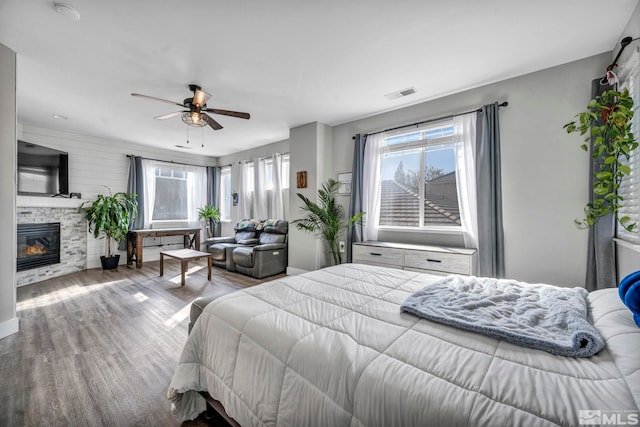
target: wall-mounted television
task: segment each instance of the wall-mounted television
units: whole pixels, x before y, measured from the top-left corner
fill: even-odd
[[[19,140],[18,143],[18,195],[38,195],[45,196],[68,195],[68,153],[50,148]]]

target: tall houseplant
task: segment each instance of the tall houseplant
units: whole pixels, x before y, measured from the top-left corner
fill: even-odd
[[[130,193],[120,192],[113,194],[107,186],[108,195],[98,195],[96,199],[92,202],[85,202],[79,207],[78,212],[84,211],[88,224],[88,228],[95,238],[105,238],[105,255],[101,257],[102,269],[108,269],[117,268],[120,255],[118,254],[112,255],[111,251],[112,245],[112,240],[119,242],[125,239],[128,232],[129,223],[137,218],[137,207],[136,194]],[[89,203],[91,204],[85,207]]]
[[[297,194],[304,204],[301,208],[302,211],[307,213],[304,218],[293,221],[297,229],[314,234],[319,238],[325,240],[329,247],[331,252],[334,264],[340,264],[342,261],[339,241],[345,226],[345,215],[344,208],[336,200],[340,183],[334,179],[330,179],[323,183],[317,194],[318,203],[313,202],[302,194],[298,193]],[[364,212],[361,212],[348,219],[348,225],[350,226],[362,220]]]
[[[580,146],[585,151],[589,151],[589,145],[593,137],[593,146],[591,155],[594,165],[593,200],[585,205],[585,219],[575,221],[580,228],[587,228],[593,226],[602,217],[610,213],[615,216],[620,224],[629,231],[637,231],[637,224],[630,221],[630,217],[618,215],[623,197],[617,193],[622,180],[631,170],[627,163],[632,151],[636,149],[638,145],[631,128],[633,116],[633,100],[626,88],[621,92],[614,90],[605,91],[602,95],[594,98],[588,105],[588,110],[577,115],[575,121],[567,123],[564,127],[568,133],[578,132],[582,135],[587,135],[584,139],[586,143]]]
[[[206,205],[198,209],[198,217],[201,221],[205,221],[208,225],[208,237],[214,237],[214,225],[220,222],[220,213],[217,207],[210,205]]]

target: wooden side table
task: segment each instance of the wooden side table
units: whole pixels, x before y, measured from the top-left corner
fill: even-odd
[[[188,268],[188,260],[196,260],[205,257],[207,258],[208,280],[211,281],[211,270],[212,258],[211,253],[188,249],[178,249],[175,250],[160,251],[160,276],[163,276],[164,272],[164,256],[166,256],[177,259],[181,261],[181,286],[185,286],[185,275]]]

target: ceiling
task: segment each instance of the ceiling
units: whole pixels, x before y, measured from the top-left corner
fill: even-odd
[[[269,1],[171,0],[60,0],[80,12],[80,20],[74,21],[56,12],[52,0],[0,0],[0,42],[17,52],[17,102],[19,123],[177,150],[176,145],[185,145],[187,137],[198,146],[193,152],[217,157],[288,138],[290,128],[316,121],[334,125],[616,49],[638,0],[620,0],[606,6],[601,0],[501,0],[397,1],[329,0],[319,1],[273,0]],[[207,107],[250,112],[250,120],[213,115],[225,129],[217,130],[188,127],[177,117],[162,122],[152,118],[180,108],[131,96],[133,92],[180,102],[189,96],[188,83],[197,83],[211,95]],[[413,86],[417,93],[390,101],[384,95]],[[54,119],[56,113],[69,119]]]

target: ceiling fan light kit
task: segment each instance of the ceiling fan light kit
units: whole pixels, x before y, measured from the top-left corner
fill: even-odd
[[[183,112],[182,115],[182,121],[188,125],[190,126],[197,127],[203,127],[207,125],[207,123],[203,120],[202,119],[201,113],[195,112]]]
[[[193,97],[184,99],[182,103],[175,102],[160,98],[134,93],[130,95],[144,98],[179,106],[185,109],[185,110],[175,112],[155,117],[156,120],[165,120],[180,115],[183,122],[189,126],[198,127],[203,127],[208,125],[215,130],[219,130],[223,128],[220,124],[206,113],[210,113],[245,119],[250,119],[250,114],[248,113],[208,108],[206,102],[211,95],[201,90],[200,86],[193,84],[187,85],[193,93]]]

